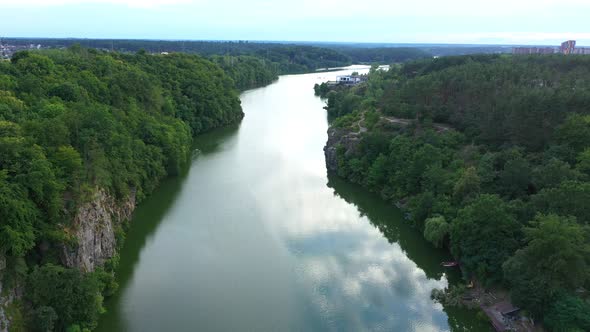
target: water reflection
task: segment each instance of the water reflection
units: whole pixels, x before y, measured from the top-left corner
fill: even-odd
[[[282,222],[285,240],[299,267],[297,279],[303,289],[310,289],[307,300],[321,316],[326,328],[339,331],[441,331],[448,330],[447,317],[440,305],[433,302],[429,296],[434,287],[446,287],[447,281],[441,270],[434,267],[444,255],[440,253],[425,259],[432,262],[430,269],[431,276],[427,276],[424,269],[413,261],[402,246],[398,243],[399,233],[393,225],[401,220],[400,212],[388,205],[376,203],[373,196],[372,206],[367,206],[370,215],[361,212],[363,208],[351,203],[350,199],[356,194],[364,198],[368,194],[356,187],[356,191],[332,179],[329,184],[336,187],[336,196],[330,189],[313,191],[311,195],[298,196],[298,211]],[[396,235],[390,239],[384,237],[379,229],[386,229],[388,235]],[[428,253],[422,247],[422,251],[426,257]],[[423,244],[421,238],[413,237]]]
[[[281,77],[278,82],[265,88],[245,92],[241,97],[246,116],[240,127],[217,131],[198,139],[195,146],[202,152],[192,163],[187,175],[162,188],[138,209],[122,258],[120,276],[121,292],[107,305],[110,312],[99,324],[102,331],[441,331],[455,330],[478,331],[472,313],[446,309],[430,300],[431,288],[445,286],[454,276],[447,276],[438,264],[448,258],[444,252],[432,248],[416,231],[404,224],[399,210],[362,189],[327,176],[322,148],[326,141],[327,122],[322,100],[313,96],[313,84],[352,71],[368,71],[367,67],[336,72]]]
[[[444,269],[439,263],[450,259],[449,254],[442,250],[437,250],[424,240],[420,233],[405,222],[400,211],[381,199],[375,194],[369,193],[357,185],[349,183],[334,175],[328,174],[328,186],[334,189],[334,194],[349,203],[355,205],[361,216],[365,216],[371,224],[377,228],[394,247],[399,248],[403,251],[403,255],[416,264],[413,272],[405,275],[409,275],[413,273],[424,274],[430,281],[417,286],[423,290],[433,285],[438,288],[450,282],[460,282],[460,271]],[[442,308],[448,317],[447,323],[451,331],[491,331],[489,324],[473,319],[474,311],[461,308]],[[403,283],[398,282],[394,288],[399,289]],[[419,296],[424,298],[425,294],[421,292]],[[440,326],[438,330],[446,330]],[[430,295],[430,290],[426,293]],[[404,294],[412,294],[408,292]]]
[[[121,290],[106,301],[107,312],[101,318],[98,330],[107,332],[114,331],[124,331],[128,329],[124,327],[123,307],[124,303],[120,300],[125,297],[125,291],[133,277],[139,263],[142,250],[151,242],[160,223],[170,211],[186,183],[192,163],[183,168],[178,176],[166,179],[161,183],[156,191],[139,204],[138,208],[134,212],[132,227],[132,231],[128,231],[124,245],[124,249],[120,254],[120,261],[117,273],[117,281]],[[220,150],[223,145],[234,138],[240,126],[231,126],[199,136],[195,141],[195,145],[199,146],[199,151],[204,154],[214,153]],[[199,157],[200,153],[194,155],[193,160]]]

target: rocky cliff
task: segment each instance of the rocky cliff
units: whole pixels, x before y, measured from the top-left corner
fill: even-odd
[[[339,128],[332,126],[328,130],[328,140],[324,148],[325,159],[328,170],[331,171],[336,172],[338,168],[338,148],[343,149],[345,157],[355,153],[360,141],[360,131],[356,132],[348,128]]]
[[[329,171],[337,172],[338,168],[338,149],[342,149],[345,157],[353,155],[358,151],[358,147],[361,140],[361,135],[368,133],[372,130],[390,134],[392,136],[403,131],[410,126],[415,126],[414,130],[421,130],[421,124],[412,120],[393,117],[380,114],[378,119],[371,127],[379,129],[367,129],[365,118],[366,113],[364,111],[358,120],[345,127],[339,127],[332,125],[328,130],[328,140],[324,149],[326,164]],[[453,129],[447,125],[438,123],[432,123],[432,129],[439,133]]]
[[[115,255],[117,246],[115,231],[120,222],[130,219],[136,204],[136,199],[134,190],[125,201],[118,201],[103,190],[98,190],[90,202],[86,203],[79,207],[73,221],[71,231],[77,240],[75,245],[62,245],[62,262],[66,267],[76,268],[86,272],[94,271],[96,267],[101,266],[107,260]],[[5,258],[0,256],[0,332],[6,332],[10,330],[10,316],[7,310],[13,302],[21,297],[22,288],[3,289],[2,278],[2,273],[6,266]]]
[[[0,256],[0,332],[5,332],[8,330],[9,322],[5,312],[5,307],[13,300],[7,296],[5,290],[3,289],[2,278],[2,273],[5,267],[5,261],[4,257]]]
[[[117,202],[115,198],[111,196],[102,190],[98,190],[91,201],[81,206],[78,210],[73,222],[73,234],[77,240],[76,245],[70,246],[64,244],[62,252],[62,261],[65,266],[70,267],[74,267],[86,272],[93,271],[96,267],[101,265],[116,253],[116,241],[115,232],[117,224],[125,220],[129,220],[135,208],[135,194],[133,191],[127,199],[121,202]]]
[[[0,256],[0,332],[8,332],[10,329],[10,316],[8,313],[10,307],[16,299],[20,298],[22,290],[21,288],[17,287],[6,288],[2,281],[4,271],[6,267],[6,261],[4,256]]]

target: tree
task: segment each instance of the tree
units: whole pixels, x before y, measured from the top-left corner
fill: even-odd
[[[553,157],[552,159],[540,166],[536,167],[533,171],[533,182],[537,190],[540,190],[544,188],[556,187],[565,181],[578,179],[579,174],[574,170],[572,170],[569,164]]]
[[[509,197],[519,197],[525,194],[531,181],[531,171],[529,163],[523,158],[516,158],[506,162],[503,169],[500,173],[501,190]]]
[[[448,236],[450,227],[443,216],[435,216],[430,218],[426,219],[425,224],[424,235],[425,239],[432,243],[435,247],[440,248],[443,246],[445,240]]]
[[[507,260],[503,265],[504,275],[512,287],[512,297],[516,304],[529,308],[536,315],[541,315],[550,305],[561,291],[573,291],[589,280],[590,274],[590,245],[588,241],[590,234],[590,228],[578,224],[573,217],[564,217],[553,214],[545,215],[539,214],[524,231],[527,244],[524,248],[517,251],[514,256]]]
[[[374,191],[380,190],[384,184],[387,178],[387,168],[388,164],[387,159],[383,154],[379,154],[379,155],[375,160],[370,167],[368,171],[367,178],[367,185]]]
[[[590,331],[590,303],[586,302],[578,297],[576,297],[569,295],[561,295],[550,307],[544,318],[544,324],[553,331],[558,332],[577,332]]]
[[[575,151],[580,152],[590,146],[590,115],[571,114],[562,125],[558,128],[557,135],[560,142],[573,148]]]
[[[450,232],[451,240],[451,251],[461,262],[467,271],[476,275],[483,282],[488,283],[499,282],[502,278],[501,269],[502,263],[518,248],[518,236],[519,224],[515,221],[514,216],[509,213],[506,203],[495,195],[484,194],[478,197],[471,203],[459,211],[457,218],[453,221]]]
[[[23,188],[18,185],[7,183],[7,171],[0,171],[0,254],[8,254],[15,257],[24,256],[34,246],[35,236],[34,224],[38,216],[38,211],[34,205],[28,198]]]
[[[453,190],[453,196],[457,202],[461,202],[472,199],[478,195],[480,191],[480,179],[478,175],[475,167],[469,167],[463,171]]]
[[[417,195],[416,195],[409,199],[408,204],[409,208],[412,213],[412,217],[414,224],[421,232],[424,228],[424,223],[426,219],[430,216],[433,211],[434,206],[436,202],[436,199],[433,193],[429,191],[426,191]]]
[[[590,177],[590,148],[589,148],[587,149],[586,149],[578,155],[576,169],[587,176]]]
[[[56,167],[56,175],[66,183],[71,186],[79,181],[81,177],[83,168],[82,159],[79,153],[71,146],[60,146],[57,150],[53,156],[52,161]]]
[[[100,294],[99,284],[93,274],[85,274],[75,269],[70,269],[50,264],[48,264],[39,268],[35,268],[27,279],[26,298],[38,311],[42,307],[51,307],[57,315],[57,319],[55,322],[56,329],[62,330],[73,324],[78,324],[82,327],[92,329],[97,326],[98,316],[102,311],[102,297]]]
[[[558,187],[546,189],[531,197],[531,208],[541,213],[550,214],[550,213],[567,216],[572,216],[576,217],[577,221],[581,223],[586,223],[590,222],[590,205],[586,203],[590,201],[590,182],[570,181],[562,182]]]
[[[200,132],[239,121],[243,116],[235,83],[218,65],[197,55],[150,56],[146,54],[117,54],[74,47],[68,50],[54,50],[17,53],[10,62],[0,62],[0,256],[6,256],[10,275],[24,276],[30,268],[32,272],[26,286],[27,304],[31,304],[31,327],[40,330],[92,329],[101,310],[101,291],[108,295],[117,289],[112,273],[100,272],[89,274],[53,265],[37,266],[38,262],[56,261],[58,249],[72,244],[69,224],[78,207],[98,189],[120,200],[134,192],[137,202],[153,191],[165,176],[179,174],[190,159],[192,137]],[[268,82],[276,77],[277,68],[266,64],[261,58],[253,57],[234,67],[244,78],[240,80],[241,87]],[[52,249],[32,251],[40,243]],[[259,77],[248,69],[263,71]]]
[[[50,332],[54,331],[55,322],[58,318],[57,314],[53,308],[48,306],[42,306],[33,311],[33,327],[35,331],[44,332]]]

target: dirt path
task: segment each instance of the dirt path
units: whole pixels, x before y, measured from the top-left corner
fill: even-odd
[[[410,119],[398,118],[397,117],[381,115],[379,120],[387,121],[388,123],[401,125],[403,126],[407,126],[412,124],[414,120]],[[354,124],[358,129],[356,133],[360,134],[368,131],[368,129],[362,125],[365,120],[365,116],[366,112],[361,112],[361,118]],[[445,124],[437,123],[433,123],[432,125],[435,129],[437,133],[441,133],[452,129],[453,128]]]

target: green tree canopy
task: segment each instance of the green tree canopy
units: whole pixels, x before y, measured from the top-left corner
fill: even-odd
[[[100,294],[99,284],[93,274],[85,274],[75,269],[68,269],[58,266],[49,264],[38,268],[35,268],[28,278],[26,292],[26,299],[31,302],[34,306],[39,308],[44,307],[53,309],[57,316],[57,320],[55,320],[55,326],[57,330],[64,330],[71,325],[78,324],[85,328],[92,329],[96,327],[98,320],[98,316],[102,311],[102,297]]]
[[[590,245],[588,241],[590,234],[590,228],[578,224],[574,218],[551,214],[547,215],[538,215],[528,228],[524,229],[527,245],[504,263],[503,269],[506,279],[511,284],[513,300],[518,304],[530,308],[535,314],[540,314],[551,305],[558,293],[562,291],[573,291],[588,282],[590,275]]]
[[[494,282],[502,279],[501,268],[502,264],[518,247],[518,234],[519,226],[514,217],[510,214],[506,205],[498,196],[485,194],[480,196],[464,208],[460,210],[452,225],[450,234],[452,244],[451,248],[453,253],[467,270],[474,273],[482,282]]]
[[[449,234],[450,227],[449,225],[443,216],[436,216],[426,219],[425,224],[424,235],[425,239],[432,243],[435,247],[440,248],[442,247],[446,238]]]

